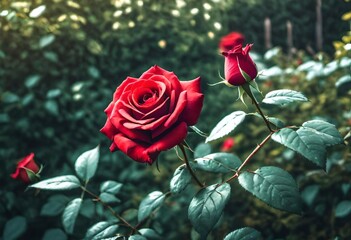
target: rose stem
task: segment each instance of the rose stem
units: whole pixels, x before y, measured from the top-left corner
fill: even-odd
[[[204,186],[199,180],[193,171],[190,165],[189,161],[187,157],[186,150],[185,152],[184,145],[182,144],[177,145],[179,146],[181,150],[184,157],[184,160],[189,171],[192,176],[199,186],[203,188]]]
[[[253,98],[252,100],[254,104],[259,112],[259,113],[262,117],[271,133],[272,133],[275,131],[273,130],[272,129],[269,122],[261,110],[256,100]]]
[[[257,146],[244,161],[239,167],[234,175],[227,180],[226,181],[227,183],[233,179],[238,177],[240,172],[242,169],[250,160],[262,147],[271,137],[274,132],[272,131],[261,143],[257,145]]]
[[[274,132],[271,127],[269,122],[263,113],[261,109],[252,92],[251,91],[250,86],[247,82],[246,84],[242,85],[243,90],[246,92],[251,99],[253,103],[256,107],[259,113],[262,117],[266,124],[270,132]]]
[[[113,208],[99,198],[98,196],[91,192],[87,189],[85,187],[81,186],[81,189],[90,195],[95,198],[95,200],[99,202],[111,212],[113,216],[120,220],[122,222],[127,226],[133,230],[134,231],[136,231],[136,229],[122,217],[113,210]]]

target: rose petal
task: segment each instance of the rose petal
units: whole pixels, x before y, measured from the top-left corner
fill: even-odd
[[[113,141],[109,148],[111,152],[113,152],[117,150],[118,150],[118,147],[117,146]]]
[[[158,118],[165,114],[169,112],[169,97],[168,97],[161,103],[152,110],[143,116],[141,119],[150,118],[150,117],[154,118]]]
[[[186,122],[189,126],[195,125],[197,122],[200,115],[203,104],[204,95],[202,94],[201,93],[201,88],[200,77],[190,81],[182,81],[181,84],[184,90],[187,91],[187,104],[182,114],[182,120]]]
[[[151,164],[157,157],[159,153],[160,152],[155,152],[152,154],[147,153],[148,146],[142,143],[133,140],[126,137],[122,134],[116,134],[114,138],[114,142],[118,148],[119,150],[123,152],[134,160],[142,163],[146,163]]]
[[[127,77],[116,90],[114,94],[113,95],[113,102],[117,101],[124,92],[129,90],[130,86],[135,82],[139,80],[137,78]]]
[[[151,137],[149,133],[145,131],[141,130],[137,130],[129,129],[124,126],[124,124],[126,121],[124,118],[118,115],[115,115],[114,117],[110,119],[112,124],[117,128],[120,133],[122,133],[127,137],[132,138],[130,139],[142,141],[148,143],[151,141]]]
[[[113,102],[112,101],[104,111],[108,117],[111,115],[113,108],[115,103]]]
[[[180,115],[183,111],[186,106],[187,102],[187,93],[188,92],[184,91],[180,93],[178,101],[175,108],[171,113],[171,115],[164,124],[164,127],[167,128],[172,126],[178,119]]]
[[[17,166],[20,167],[26,167],[30,162],[34,160],[34,153],[31,153],[28,155],[19,162],[18,162]]]
[[[171,89],[176,91],[177,94],[179,94],[181,90],[181,88],[178,77],[172,72],[170,72],[156,65],[152,67],[143,74],[142,74],[140,78],[143,79],[156,79],[157,77],[155,76],[160,75],[164,76],[167,81],[171,83],[171,88],[167,87],[167,89]]]
[[[174,147],[182,142],[185,138],[187,134],[187,124],[184,122],[182,122],[177,125],[171,129],[168,129],[167,133],[159,139],[149,147],[148,152],[153,152],[164,151]]]
[[[157,120],[147,124],[140,124],[128,122],[123,123],[123,126],[129,129],[133,129],[148,130],[152,131],[159,127],[162,123],[166,121],[170,114],[168,114],[162,117]]]
[[[104,134],[111,140],[112,140],[114,135],[119,132],[118,131],[118,130],[114,127],[109,118],[107,118],[105,125],[100,130],[100,132]]]
[[[142,120],[140,119],[136,119],[131,116],[125,109],[119,109],[118,111],[123,118],[124,116],[124,118],[132,123],[136,124],[141,125],[147,124],[155,120],[155,118],[150,118]]]
[[[29,183],[31,182],[27,172],[24,168],[19,168],[19,174],[18,178],[20,179],[25,183]]]

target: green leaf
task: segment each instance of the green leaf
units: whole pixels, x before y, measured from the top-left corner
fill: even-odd
[[[8,123],[10,120],[10,118],[8,114],[6,113],[0,113],[0,123]]]
[[[28,77],[27,77],[25,81],[25,85],[27,88],[31,88],[38,84],[39,80],[40,82],[41,76],[39,75],[32,75]]]
[[[286,126],[285,123],[281,120],[277,118],[271,117],[266,117],[268,121],[276,126],[276,127],[281,128],[285,127]],[[261,115],[257,113],[255,113],[251,114],[262,119],[262,116]]]
[[[100,192],[104,192],[112,194],[117,194],[120,190],[123,185],[124,184],[111,180],[110,180],[103,182],[100,186]]]
[[[1,238],[8,240],[14,240],[21,236],[26,230],[27,228],[27,219],[22,216],[16,216],[7,221],[4,227],[3,233],[3,237]]]
[[[284,105],[294,102],[307,102],[308,100],[302,93],[295,91],[287,89],[283,89],[281,90],[275,90],[268,93],[266,95],[262,102],[267,104]]]
[[[102,221],[95,224],[87,230],[84,240],[97,240],[99,239],[111,237],[115,235],[118,229],[118,225],[115,222]]]
[[[211,145],[207,143],[199,143],[201,144],[197,145],[194,151],[194,158],[197,158],[205,156],[211,153],[212,149],[211,150]]]
[[[44,204],[41,209],[40,214],[42,216],[56,216],[63,212],[64,209],[69,200],[65,195],[58,194],[50,197],[47,203]]]
[[[127,239],[130,240],[147,240],[147,238],[143,237],[145,236],[137,235],[132,235]]]
[[[94,200],[88,198],[88,199],[83,200],[83,202],[82,202],[79,214],[89,219],[91,219],[95,216],[96,212],[96,208],[95,201],[92,201]]]
[[[183,191],[191,181],[191,175],[185,164],[183,164],[176,169],[170,182],[170,189],[173,194],[177,194]]]
[[[61,95],[61,90],[59,89],[52,89],[48,91],[46,97],[49,98],[55,98]]]
[[[201,239],[205,239],[214,226],[218,221],[229,198],[231,189],[229,183],[225,183],[221,185],[215,184],[202,189],[196,194],[190,203],[188,211],[188,217],[192,224],[195,230],[201,235]]]
[[[19,101],[21,99],[18,97],[19,96],[11,92],[7,91],[8,92],[4,92],[1,97],[1,101],[5,103],[14,103]]]
[[[66,176],[61,176],[48,179],[44,180],[29,186],[30,187],[41,189],[50,190],[66,190],[71,189],[78,188],[81,186],[79,180],[76,176],[72,175],[64,175]]]
[[[112,194],[106,192],[102,192],[99,197],[100,197],[101,200],[106,203],[117,203],[121,202],[120,199],[119,199]]]
[[[47,111],[53,115],[58,115],[59,113],[59,107],[56,101],[52,100],[47,100],[49,101],[46,101],[44,106]]]
[[[349,191],[351,187],[351,184],[349,183],[343,183],[341,186],[342,191],[345,196]]]
[[[347,200],[339,202],[337,206],[336,207],[335,212],[335,216],[338,217],[344,217],[350,214],[351,212],[351,202],[350,200]]]
[[[276,132],[272,135],[272,139],[277,142],[299,153],[312,162],[321,167],[325,170],[326,164],[326,152],[325,145],[323,139],[319,136],[315,134],[315,131],[312,131],[307,128],[301,128],[296,131],[288,128],[284,128]]]
[[[337,88],[337,92],[338,96],[340,96],[347,95],[347,94],[351,89],[351,78],[350,73],[339,78],[335,84],[336,88]]]
[[[241,228],[234,231],[225,236],[224,240],[257,240],[262,239],[262,234],[253,228],[247,227],[243,227],[245,228]]]
[[[72,234],[74,229],[75,222],[79,212],[82,201],[82,199],[80,198],[76,198],[69,202],[64,211],[62,217],[62,222],[64,229],[67,233]]]
[[[22,99],[22,105],[25,106],[26,106],[32,102],[34,98],[34,94],[30,93],[28,94],[26,94]]]
[[[230,153],[218,152],[220,153],[216,153],[210,154],[201,158],[199,158],[195,159],[195,165],[194,165],[196,169],[200,169],[206,171],[217,173],[226,173],[234,171],[241,165],[241,161],[240,160],[236,155]]]
[[[312,206],[313,203],[320,189],[320,186],[316,184],[314,185],[310,185],[303,189],[302,193],[301,191],[301,196],[304,201],[308,206]]]
[[[40,38],[39,45],[40,48],[43,48],[51,44],[55,40],[55,36],[53,34],[50,34],[46,35]]]
[[[96,67],[92,66],[91,66],[89,67],[88,68],[88,72],[90,76],[94,78],[98,78],[100,77],[100,73],[98,69]]]
[[[345,75],[339,78],[335,84],[336,87],[338,88],[342,87],[343,84],[347,83],[351,83],[351,77],[348,73],[348,75]]]
[[[312,120],[306,122],[302,124],[303,127],[316,130],[315,131],[315,135],[316,133],[323,141],[326,146],[329,146],[343,143],[343,139],[341,135],[334,125],[330,123],[320,120]]]
[[[32,18],[37,18],[42,15],[43,12],[45,11],[46,7],[45,5],[41,5],[35,8],[29,13],[29,17]]]
[[[301,199],[296,182],[289,173],[280,168],[271,166],[266,166],[268,167],[263,167],[255,171],[254,173],[250,172],[244,172],[239,175],[238,179],[241,186],[259,199],[271,206],[278,209],[294,213],[301,214]]]
[[[143,229],[139,229],[138,232],[143,236],[150,240],[155,240],[162,239],[162,238],[155,230],[148,228],[141,228]]]
[[[95,147],[97,148],[92,149],[81,154],[78,158],[75,163],[75,170],[79,177],[84,180],[86,181],[93,177],[94,176],[97,169],[99,158],[99,146]]]
[[[50,229],[46,230],[42,239],[43,240],[66,240],[68,239],[66,234],[60,229],[56,228],[52,229]]]
[[[206,142],[209,142],[220,138],[227,135],[231,132],[245,119],[246,113],[242,111],[236,111],[232,113],[223,118],[214,128],[211,132],[209,137],[206,138]]]
[[[162,192],[158,191],[154,191],[154,192],[149,193],[142,201],[139,206],[138,213],[138,222],[142,222],[145,219],[149,217],[154,210],[160,206],[164,201],[165,196]]]

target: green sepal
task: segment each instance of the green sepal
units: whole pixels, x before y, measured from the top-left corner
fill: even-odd
[[[240,64],[239,67],[240,72],[244,78],[247,83],[251,82],[253,79],[251,79],[251,78],[246,72],[241,69]]]
[[[255,80],[254,78],[250,83],[249,83],[251,87],[252,87],[261,94],[262,97],[263,95],[263,94],[261,90],[260,90],[258,85],[256,81]]]
[[[40,175],[39,175],[41,168],[42,170],[42,165],[38,173],[36,173],[31,170],[27,168],[24,168],[31,183],[35,183],[39,181],[40,179]]]
[[[246,105],[244,98],[245,90],[241,87],[243,86],[239,86],[238,88],[238,92],[239,98],[237,99],[240,99],[243,104],[247,107],[247,103]]]
[[[247,83],[252,87],[255,89],[262,95],[262,92],[260,90],[256,81],[255,80],[254,82],[255,78],[254,79],[250,79],[252,78],[244,71],[240,68],[240,64],[239,67],[240,72],[244,78],[246,82]]]
[[[194,132],[201,136],[206,138],[206,137],[210,136],[208,134],[202,131],[198,128],[195,126],[189,126]]]
[[[250,85],[250,83],[246,83],[242,85],[241,86],[241,87],[245,93],[253,100],[251,101],[256,101],[257,103],[257,101],[251,90]]]

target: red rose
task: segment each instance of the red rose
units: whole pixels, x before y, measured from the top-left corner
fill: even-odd
[[[231,85],[240,86],[244,84],[249,81],[253,80],[257,75],[257,69],[255,64],[249,55],[249,52],[251,48],[252,44],[246,45],[246,47],[242,49],[242,45],[238,45],[231,50],[226,52],[221,53],[225,56],[224,73],[226,81]]]
[[[231,32],[220,39],[219,45],[219,49],[222,51],[228,51],[235,47],[235,46],[243,44],[243,43],[245,39],[244,35],[238,32]]]
[[[191,81],[179,81],[178,77],[172,72],[169,72],[157,66],[153,66],[138,78],[127,77],[116,90],[113,96],[113,100],[105,110],[107,116],[107,120],[104,126],[100,131],[113,141],[110,147],[110,151],[120,150],[136,161],[150,164],[155,161],[161,151],[167,150],[181,143],[185,138],[187,134],[187,127],[196,124],[202,108],[203,102],[203,95],[200,88],[200,79],[199,77]]]
[[[40,171],[40,169],[34,160],[34,153],[31,153],[18,162],[17,165],[15,173],[11,174],[12,179],[18,179],[27,184],[28,184],[39,178],[39,176],[37,175]]]
[[[224,152],[230,151],[234,146],[235,143],[233,138],[229,138],[225,139],[225,140],[221,146],[221,151]]]

